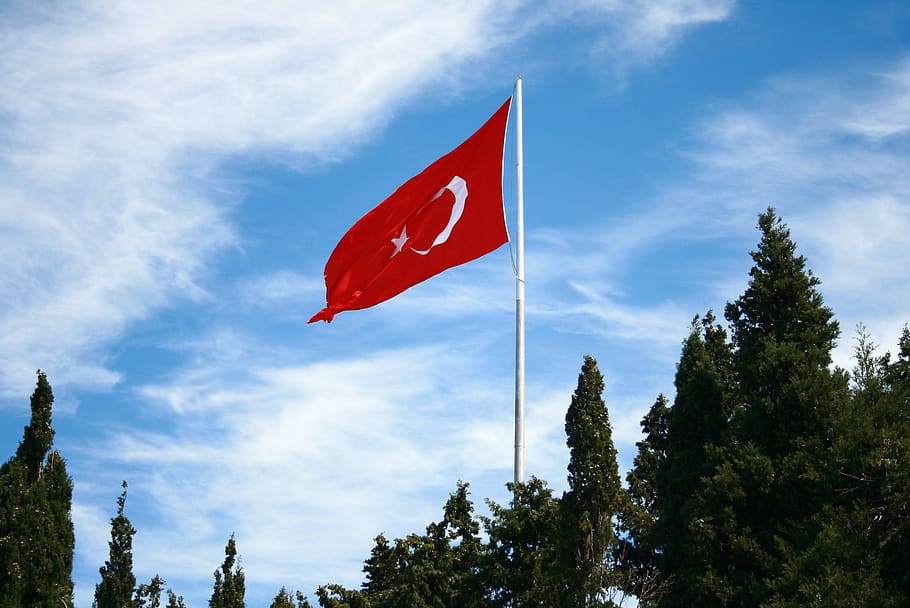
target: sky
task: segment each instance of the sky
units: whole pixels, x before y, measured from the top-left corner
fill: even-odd
[[[523,81],[527,338],[526,473],[546,480],[558,495],[566,488],[564,418],[585,353],[599,361],[622,473],[632,465],[642,417],[660,392],[672,398],[675,366],[693,317],[737,299],[747,284],[758,214],[773,205],[788,226],[843,330],[833,360],[848,369],[859,323],[884,352],[893,348],[910,314],[910,238],[910,4],[898,1],[736,2],[732,0],[555,0],[332,2],[30,2],[0,2],[0,453],[13,456],[27,418],[39,367],[53,385],[55,441],[75,482],[72,513],[77,539],[74,570],[77,606],[89,607],[104,559],[122,479],[130,483],[125,512],[135,526],[134,569],[140,583],[159,573],[191,608],[205,606],[229,536],[235,534],[251,606],[267,606],[282,585],[313,597],[318,584],[358,585],[375,536],[402,537],[436,520],[459,479],[468,482],[479,513],[488,499],[507,504],[513,447],[515,286],[510,246],[446,272],[372,309],[342,313],[330,324],[305,322],[325,304],[323,266],[346,228],[412,176],[470,136]],[[514,121],[509,127],[503,188],[509,231],[516,231]]]

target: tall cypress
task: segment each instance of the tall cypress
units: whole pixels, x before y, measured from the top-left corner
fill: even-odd
[[[134,597],[136,590],[136,580],[133,570],[132,539],[136,531],[124,511],[127,494],[127,481],[122,481],[123,490],[117,501],[117,514],[111,520],[111,539],[109,543],[109,558],[100,569],[101,581],[96,585],[93,604],[93,608],[134,608],[139,602]]]
[[[609,594],[616,584],[612,560],[617,541],[613,518],[620,512],[623,502],[622,489],[607,407],[603,399],[604,382],[595,360],[590,356],[585,356],[578,382],[566,415],[565,427],[570,455],[568,467],[568,489],[561,501],[563,513],[563,556],[566,580],[570,584],[567,599],[575,607],[609,605]]]
[[[214,571],[215,580],[212,595],[209,602],[210,608],[245,608],[245,576],[238,560],[235,539],[232,533],[225,548],[225,558],[220,568]]]
[[[58,607],[62,604],[73,606],[73,585],[71,577],[75,541],[71,516],[72,481],[66,471],[65,461],[57,450],[51,451],[55,432],[51,424],[53,393],[45,374],[39,370],[36,388],[31,398],[31,417],[15,456],[0,467],[0,606]]]

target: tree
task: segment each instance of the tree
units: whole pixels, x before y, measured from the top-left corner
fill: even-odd
[[[31,417],[30,424],[25,427],[23,440],[17,449],[16,458],[25,468],[30,482],[38,481],[42,474],[42,466],[52,444],[55,433],[51,423],[52,407],[54,399],[51,387],[47,380],[46,375],[38,370],[38,380],[36,388],[31,398]]]
[[[492,516],[483,520],[489,540],[484,551],[482,575],[487,593],[494,606],[518,608],[537,606],[557,606],[564,595],[560,573],[557,567],[557,551],[559,531],[559,504],[544,481],[532,476],[528,483],[506,484],[512,495],[509,507],[503,507],[491,501],[487,501]]]
[[[483,605],[484,589],[479,575],[481,552],[478,521],[474,517],[473,505],[469,498],[468,483],[459,482],[456,491],[451,494],[445,505],[443,519],[428,525],[424,536],[412,534],[391,544],[382,534],[376,537],[376,544],[364,566],[366,578],[361,595],[338,587],[327,587],[319,597],[320,603],[331,600],[332,606],[353,605],[361,601],[374,608],[385,608],[415,606],[466,607]]]
[[[636,443],[638,451],[626,479],[628,484],[627,495],[619,517],[621,537],[617,550],[616,560],[620,571],[620,585],[625,592],[638,598],[640,606],[656,605],[667,587],[662,583],[658,566],[660,547],[656,532],[658,517],[658,476],[666,461],[669,410],[666,397],[661,393],[641,422],[644,439]]]
[[[214,571],[214,584],[213,593],[209,602],[210,608],[245,608],[245,577],[241,567],[238,562],[235,539],[232,533],[225,548],[225,558],[220,569]]]
[[[161,594],[164,589],[165,580],[156,574],[149,584],[142,584],[136,589],[135,598],[135,605],[139,608],[160,608],[161,598]]]
[[[109,558],[100,569],[101,581],[96,585],[93,604],[94,608],[133,608],[140,604],[134,598],[136,579],[132,569],[132,539],[136,531],[124,511],[127,494],[127,481],[122,481],[123,490],[117,501],[117,514],[111,521],[111,539],[109,543]]]
[[[54,435],[51,422],[53,393],[45,374],[39,370],[36,388],[31,398],[31,417],[15,456],[0,467],[0,606],[27,606],[60,608],[61,602],[72,606],[73,586],[71,576],[75,541],[71,516],[72,480],[67,473],[64,459],[57,450],[51,451]]]
[[[167,608],[186,608],[184,601],[182,596],[178,596],[170,589],[168,589],[167,592],[168,601]]]
[[[706,596],[704,587],[699,581],[718,559],[717,550],[697,541],[702,533],[703,522],[713,522],[717,514],[711,506],[699,503],[699,491],[717,463],[717,448],[727,440],[731,397],[726,391],[724,377],[730,366],[730,353],[723,330],[715,325],[713,314],[709,311],[703,319],[695,318],[683,347],[675,378],[676,395],[673,406],[667,413],[666,453],[657,470],[659,524],[655,526],[656,543],[661,547],[660,568],[664,582],[668,584],[667,593],[661,605],[678,606],[710,606],[713,600]]]
[[[293,597],[286,587],[282,587],[271,603],[270,608],[311,608],[310,604],[304,595],[298,590]],[[294,598],[296,597],[297,602],[295,605]]]
[[[576,607],[610,605],[607,595],[615,584],[612,567],[609,561],[618,542],[613,526],[613,518],[621,509],[623,497],[607,408],[602,397],[604,381],[592,356],[585,356],[577,386],[566,415],[565,427],[570,455],[568,467],[568,490],[562,498],[562,553],[569,590],[566,598]]]
[[[817,288],[820,282],[806,267],[805,257],[796,254],[796,244],[772,208],[758,217],[762,238],[752,256],[754,263],[747,288],[741,297],[726,306],[725,315],[730,324],[733,347],[732,364],[737,390],[731,439],[706,496],[724,485],[739,498],[706,505],[727,515],[724,525],[729,528],[715,546],[730,547],[733,552],[725,561],[734,571],[724,579],[726,604],[756,606],[774,596],[785,599],[797,597],[800,580],[779,576],[786,564],[795,564],[820,533],[819,516],[831,501],[834,483],[833,422],[847,400],[847,378],[840,370],[831,370],[831,353],[840,330]]]

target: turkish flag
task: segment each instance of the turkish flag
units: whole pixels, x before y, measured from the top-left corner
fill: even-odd
[[[510,97],[481,128],[463,143],[409,180],[352,226],[337,244],[324,269],[327,305],[310,319],[310,323],[321,320],[330,322],[337,312],[367,308],[394,297],[408,288],[445,270],[483,256],[508,241],[502,196],[503,156],[506,126],[511,102]]]

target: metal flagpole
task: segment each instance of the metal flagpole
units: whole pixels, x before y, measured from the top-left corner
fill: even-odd
[[[519,75],[515,89],[516,129],[516,205],[517,209],[516,248],[516,355],[515,378],[515,426],[514,481],[520,483],[524,482],[524,445],[525,439],[524,422],[525,380],[525,324],[524,297],[525,293],[523,181],[522,99],[522,80]]]

